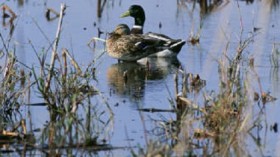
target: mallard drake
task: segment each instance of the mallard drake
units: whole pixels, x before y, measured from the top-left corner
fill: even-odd
[[[137,34],[130,34],[130,30],[128,26],[125,24],[119,24],[112,33],[109,33],[109,37],[106,41],[106,47],[108,55],[119,60],[126,61],[136,61],[140,59],[162,50],[167,49],[169,45],[161,40],[151,37],[147,35]]]
[[[149,36],[156,39],[161,40],[170,46],[169,47],[169,48],[152,55],[150,56],[164,57],[168,57],[177,56],[180,51],[182,47],[186,42],[185,40],[179,39],[173,39],[163,34],[161,34],[149,32],[144,35]],[[121,18],[130,16],[134,18],[134,24],[131,30],[131,34],[143,34],[143,30],[145,21],[145,13],[143,8],[139,5],[133,5],[131,6],[130,6],[129,10],[125,12],[120,16],[123,17]]]

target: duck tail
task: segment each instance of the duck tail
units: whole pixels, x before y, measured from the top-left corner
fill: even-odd
[[[181,49],[186,42],[185,40],[181,40],[177,42],[172,44],[172,46],[171,44],[169,50],[174,51],[172,52],[178,53],[182,50]]]

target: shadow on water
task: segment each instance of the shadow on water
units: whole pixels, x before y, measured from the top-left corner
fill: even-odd
[[[127,96],[131,98],[132,99],[140,99],[143,97],[143,93],[145,89],[145,79],[146,71],[145,66],[141,65],[137,63],[127,63],[126,62],[122,63],[114,64],[109,67],[107,71],[107,79],[113,93],[123,96]]]
[[[132,102],[139,101],[143,98],[146,86],[146,81],[161,80],[165,78],[168,75],[175,72],[175,71],[180,65],[180,63],[176,56],[173,58],[145,58],[138,62],[124,62],[111,65],[107,70],[107,78],[110,88],[111,94],[117,94],[121,96],[128,97]]]

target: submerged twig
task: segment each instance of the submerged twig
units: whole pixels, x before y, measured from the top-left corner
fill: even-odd
[[[6,10],[11,14],[12,18],[13,18],[17,17],[15,13],[10,7],[5,4],[2,6],[3,15],[1,16],[4,18],[10,17],[9,16],[6,12]]]
[[[177,112],[173,109],[166,109],[152,108],[140,108],[136,110],[139,110],[137,111],[145,112],[149,112],[153,113],[154,112]]]
[[[45,15],[46,19],[49,21],[51,21],[59,17],[60,15],[58,12],[51,8],[47,8]],[[52,17],[51,17],[51,13],[52,13],[56,16]]]

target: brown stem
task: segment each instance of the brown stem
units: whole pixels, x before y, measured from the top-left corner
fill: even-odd
[[[45,84],[45,92],[47,92],[48,91],[50,87],[50,83],[52,78],[54,66],[55,64],[55,60],[57,56],[57,49],[60,37],[62,24],[63,19],[65,10],[66,10],[66,6],[63,2],[61,5],[61,7],[59,19],[58,27],[57,29],[55,41],[53,47],[52,55],[51,57],[49,73],[47,79],[46,83]]]

